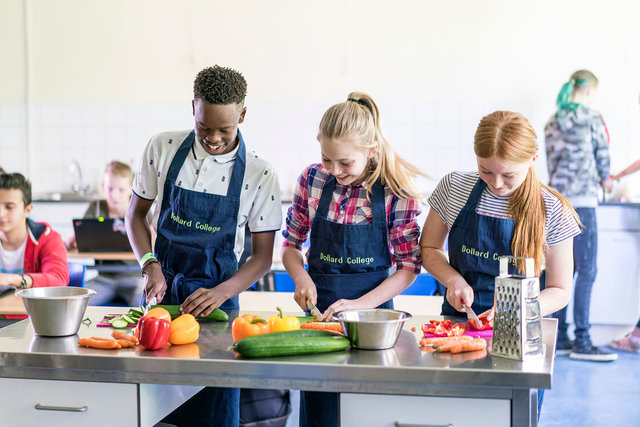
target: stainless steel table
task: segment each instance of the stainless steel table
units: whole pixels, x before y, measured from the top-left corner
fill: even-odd
[[[0,377],[7,378],[84,381],[141,384],[166,384],[231,387],[318,390],[350,393],[504,399],[511,401],[511,426],[535,425],[537,388],[551,388],[555,348],[556,320],[543,319],[545,357],[523,363],[493,356],[489,353],[481,359],[469,360],[462,354],[456,356],[421,351],[417,343],[421,335],[420,326],[437,317],[416,316],[406,323],[395,348],[381,351],[358,350],[312,355],[257,359],[240,358],[227,348],[233,343],[230,330],[231,320],[239,313],[231,313],[229,323],[201,322],[201,333],[197,344],[185,349],[178,345],[154,352],[129,349],[104,351],[77,347],[77,337],[108,336],[112,329],[95,327],[104,314],[121,312],[127,309],[108,307],[89,307],[86,314],[93,320],[91,325],[82,325],[77,336],[58,338],[35,337],[28,319],[0,329]]]

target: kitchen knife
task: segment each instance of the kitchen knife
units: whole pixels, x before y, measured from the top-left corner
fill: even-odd
[[[149,310],[150,307],[157,304],[157,300],[155,296],[144,306],[143,312],[145,316]]]
[[[468,320],[472,320],[475,324],[477,328],[482,328],[483,324],[479,319],[471,307],[465,304],[464,307],[465,310],[468,318]]]
[[[313,317],[314,321],[323,321],[323,317],[321,313],[317,307],[309,300],[307,300],[307,306],[311,313]]]

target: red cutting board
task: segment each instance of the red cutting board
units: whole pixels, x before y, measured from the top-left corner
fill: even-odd
[[[106,320],[109,320],[105,317],[106,318],[103,318],[101,322],[96,325],[98,327],[112,327],[112,325]],[[129,323],[127,327],[132,328],[132,327],[136,327],[137,323],[132,323],[134,324]],[[121,316],[121,314],[111,314],[114,316]]]
[[[467,328],[463,334],[469,336],[473,337],[488,338],[493,338],[493,329],[483,330],[478,331],[471,329],[467,323]],[[424,332],[424,338],[439,337],[446,337],[443,335],[437,335],[430,333]]]

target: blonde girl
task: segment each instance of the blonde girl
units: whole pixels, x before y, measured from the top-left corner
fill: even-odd
[[[300,175],[286,220],[285,239],[282,252],[283,264],[295,283],[294,299],[305,310],[309,301],[316,304],[326,318],[331,318],[332,313],[348,309],[383,307],[393,308],[392,298],[411,285],[420,270],[419,226],[416,219],[419,213],[419,192],[413,180],[420,172],[397,155],[381,132],[379,110],[373,99],[365,93],[351,92],[345,102],[334,105],[326,111],[320,123],[318,137],[323,163],[309,165]],[[337,425],[337,393],[314,393],[311,399],[306,391],[301,398],[301,425],[307,425],[307,418],[325,427]],[[308,271],[304,268],[305,260],[301,249],[309,236],[310,244],[306,257]],[[395,264],[395,272],[388,271]]]

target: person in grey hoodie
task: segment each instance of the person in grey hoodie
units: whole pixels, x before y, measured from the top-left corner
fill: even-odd
[[[589,311],[592,288],[596,278],[597,238],[596,208],[600,189],[608,179],[610,167],[609,147],[609,135],[605,124],[600,114],[590,108],[597,91],[598,80],[594,74],[586,70],[579,70],[572,74],[569,82],[564,84],[557,99],[558,110],[549,120],[545,127],[545,141],[549,174],[549,185],[569,199],[576,210],[584,227],[581,234],[574,238],[574,305],[575,341],[569,339],[566,318],[566,308],[553,314],[559,321],[557,348],[557,354],[568,354],[571,359],[594,361],[612,361],[617,359],[617,354],[608,352],[593,345],[590,337]]]

